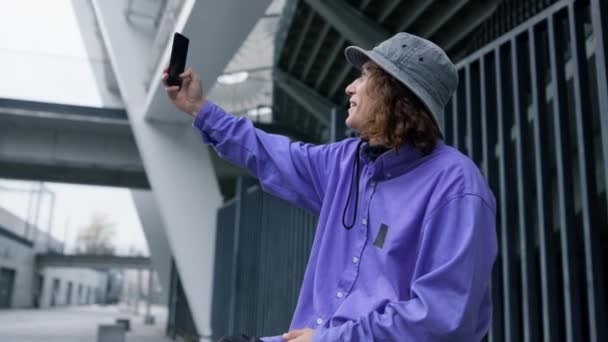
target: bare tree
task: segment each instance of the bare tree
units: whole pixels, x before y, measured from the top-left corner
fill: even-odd
[[[77,240],[77,248],[78,252],[88,254],[113,254],[115,249],[113,242],[113,239],[115,235],[115,223],[111,221],[106,214],[95,213],[91,218],[90,223],[80,228]]]

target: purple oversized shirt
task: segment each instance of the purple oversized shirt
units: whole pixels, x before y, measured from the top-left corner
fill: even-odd
[[[360,139],[351,138],[337,143],[318,146],[291,141],[285,137],[266,133],[255,128],[250,120],[229,115],[208,100],[196,117],[194,125],[200,132],[205,143],[212,145],[221,157],[245,168],[259,180],[264,190],[319,215],[317,230],[290,329],[315,328],[314,341],[480,341],[490,326],[492,306],[489,285],[492,267],[497,251],[495,224],[495,199],[475,164],[458,151],[440,142],[432,154],[423,157],[420,151],[408,145],[384,153],[374,161],[356,149]],[[353,176],[356,152],[360,158],[359,197],[354,228],[344,229],[342,218]],[[347,222],[352,223],[354,201],[351,197],[347,212]],[[283,341],[280,336],[265,337],[264,341]]]

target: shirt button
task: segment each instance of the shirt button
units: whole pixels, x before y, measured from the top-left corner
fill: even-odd
[[[374,187],[376,183],[374,181],[370,181],[369,184],[370,187]]]
[[[320,325],[324,322],[323,321],[321,318],[317,318],[316,320],[316,324],[319,325]]]
[[[387,173],[385,174],[386,178],[390,178],[392,176],[391,173]]]
[[[359,258],[358,257],[353,257],[352,262],[356,264],[357,262],[358,264]]]
[[[338,291],[336,295],[338,298],[342,298],[344,296],[343,292],[339,291],[339,293]]]
[[[367,225],[367,219],[365,218],[362,219],[362,224],[365,225]]]

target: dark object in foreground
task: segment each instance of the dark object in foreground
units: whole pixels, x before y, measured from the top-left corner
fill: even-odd
[[[242,335],[226,337],[222,337],[218,342],[262,342],[261,340],[255,337],[251,337],[244,334],[240,334]]]
[[[119,318],[117,319],[116,320],[116,324],[122,326],[126,332],[130,331],[130,319],[126,318]]]

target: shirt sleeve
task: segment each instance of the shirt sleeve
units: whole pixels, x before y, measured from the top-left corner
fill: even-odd
[[[495,210],[477,195],[463,195],[451,199],[426,220],[418,247],[416,263],[409,300],[403,301],[391,302],[356,321],[351,321],[339,326],[325,329],[320,328],[314,333],[313,341],[469,341],[480,340],[486,332],[491,316],[491,301],[489,295],[489,283],[492,267],[497,251],[495,224]]]
[[[196,118],[193,126],[198,129],[202,137],[203,142],[214,147],[220,157],[248,170],[250,174],[257,177],[263,189],[293,204],[317,214],[319,213],[326,186],[328,160],[330,156],[332,145],[322,145],[318,146],[297,142],[291,142],[287,137],[267,133],[255,128],[250,120],[244,117],[238,118],[227,113],[221,108],[210,101],[206,101]]]
[[[270,336],[259,338],[264,342],[283,342],[285,341],[280,334],[275,336]]]

